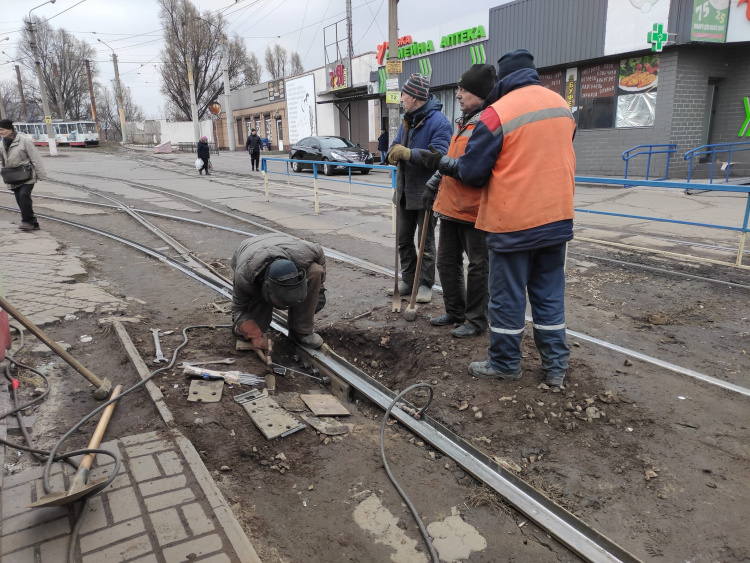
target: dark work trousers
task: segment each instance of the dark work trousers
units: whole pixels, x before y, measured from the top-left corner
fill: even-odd
[[[312,263],[307,269],[307,297],[301,304],[288,309],[288,325],[291,330],[299,334],[306,335],[312,333],[314,328],[314,317],[318,302],[324,271],[323,267],[316,263]],[[268,330],[272,321],[273,306],[261,298],[252,302],[244,312],[233,319],[234,323],[251,319],[255,321],[264,333]],[[241,334],[233,333],[237,336]]]
[[[398,240],[402,279],[408,286],[413,287],[417,262],[417,247],[415,243],[415,234],[417,234],[417,245],[420,240],[425,213],[429,213],[430,217],[419,279],[419,286],[426,286],[431,288],[434,284],[435,278],[435,228],[437,220],[431,212],[423,209],[415,210],[406,210],[405,205],[405,196],[402,196],[399,202],[400,207],[398,211]]]
[[[525,326],[526,292],[531,306],[534,339],[541,358],[542,366],[546,376],[564,375],[568,367],[569,350],[566,339],[564,301],[565,279],[564,270],[566,247],[564,243],[558,245],[527,251],[504,253],[489,250],[490,278],[490,300],[489,305],[490,327],[490,366],[504,373],[515,374],[520,371],[521,350],[520,345]]]
[[[259,162],[260,152],[258,151],[252,151],[251,153],[250,151],[251,161],[251,166],[254,170],[259,168]]]
[[[464,322],[479,332],[485,332],[488,326],[487,311],[489,295],[488,290],[488,278],[489,266],[485,232],[477,229],[471,224],[440,217],[439,240],[437,255],[437,266],[443,291],[443,297],[446,313],[458,322]],[[465,284],[463,257],[465,253],[469,259],[466,283]]]
[[[205,170],[208,175],[209,173],[209,159],[205,158],[200,159],[203,161],[203,166],[199,169],[199,173]]]
[[[22,222],[38,226],[38,222],[33,211],[31,194],[34,186],[34,184],[24,184],[14,189],[13,190],[17,204],[21,212]]]

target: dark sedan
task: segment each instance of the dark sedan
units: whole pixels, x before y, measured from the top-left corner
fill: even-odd
[[[298,173],[305,169],[312,169],[313,165],[301,161],[321,161],[332,162],[322,166],[323,172],[326,176],[332,175],[335,170],[347,169],[343,166],[336,166],[336,163],[373,164],[373,157],[367,150],[355,145],[345,138],[332,136],[315,136],[303,138],[289,149],[289,157],[293,160],[292,167],[293,171]],[[363,174],[370,173],[370,168],[353,168]]]

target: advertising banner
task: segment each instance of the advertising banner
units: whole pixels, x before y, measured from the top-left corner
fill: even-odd
[[[285,99],[285,83],[284,79],[275,80],[269,81],[268,86],[268,101],[271,102],[279,101]]]
[[[691,29],[691,41],[710,42],[716,42],[723,43],[726,37],[729,6],[729,0],[694,0]]]
[[[326,67],[326,74],[328,77],[328,81],[326,91],[330,92],[347,88],[351,86],[350,81],[350,59],[343,59],[329,64]]]
[[[617,95],[617,109],[615,127],[645,127],[654,125],[659,68],[659,55],[647,55],[629,59],[625,59],[620,62]]]
[[[563,71],[561,70],[539,74],[541,83],[542,86],[555,92],[562,95],[563,91],[562,87],[563,83]]]
[[[317,134],[316,115],[315,88],[314,76],[310,74],[301,77],[287,80],[286,89],[289,135],[289,143],[294,144],[303,138]]]
[[[607,0],[607,16],[605,38],[604,55],[611,55],[642,50],[649,47],[647,40],[647,33],[652,30],[655,23],[661,23],[665,32],[668,28],[668,24],[670,4],[670,0]]]
[[[731,0],[729,8],[726,42],[746,42],[750,41],[750,1],[746,0]]]
[[[577,123],[578,119],[578,108],[576,95],[578,76],[578,69],[574,67],[565,70],[565,87],[563,96],[568,104],[568,106],[573,114]]]
[[[582,129],[609,128],[613,126],[615,110],[615,96],[618,78],[618,63],[605,63],[581,68],[579,73],[580,89],[580,96],[578,122]]]

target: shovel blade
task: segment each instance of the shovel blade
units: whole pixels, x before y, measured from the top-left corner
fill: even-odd
[[[392,301],[392,312],[400,312],[401,310],[401,297],[399,293],[398,295],[398,291],[397,289],[394,293]]]
[[[63,491],[52,493],[43,497],[34,503],[28,505],[28,508],[61,506],[75,501],[85,496],[107,480],[107,477],[89,482],[82,487],[78,488],[74,491],[72,487],[70,491]]]

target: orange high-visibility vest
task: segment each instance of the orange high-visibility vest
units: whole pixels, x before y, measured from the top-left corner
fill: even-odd
[[[476,228],[493,233],[516,232],[574,217],[575,159],[573,144],[575,122],[566,102],[561,96],[541,86],[533,85],[514,90],[502,97],[489,107],[494,109],[502,125],[503,139],[502,148],[487,184],[482,190]]]
[[[433,206],[434,211],[447,217],[473,223],[477,218],[482,190],[468,185],[458,180],[448,176],[444,176],[441,181],[438,193]],[[459,158],[465,153],[467,144],[477,122],[481,116],[481,112],[473,116],[467,124],[461,126],[451,140],[447,155],[454,158]]]

